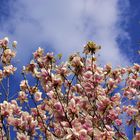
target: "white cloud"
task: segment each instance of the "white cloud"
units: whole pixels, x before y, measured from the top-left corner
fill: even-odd
[[[16,39],[19,43],[18,56],[22,62],[24,60],[24,64],[30,56],[32,52],[36,48],[41,44],[47,48],[52,47],[58,53],[62,53],[66,57],[71,53],[77,51],[82,51],[83,46],[87,41],[92,40],[103,46],[100,54],[100,62],[104,63],[108,62],[114,65],[125,64],[129,64],[128,60],[119,48],[117,41],[118,37],[127,39],[126,32],[120,26],[121,20],[126,17],[122,16],[122,15],[128,5],[128,1],[124,0],[121,4],[121,9],[120,6],[120,0],[38,0],[18,0],[14,3],[10,3],[11,5],[10,19],[5,23],[2,31],[4,35],[8,34],[12,39]],[[48,43],[50,45],[44,45]]]

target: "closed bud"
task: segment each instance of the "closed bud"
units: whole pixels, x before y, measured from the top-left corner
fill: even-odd
[[[12,47],[13,46],[15,49],[17,46],[17,41],[13,41]]]
[[[9,43],[9,41],[8,37],[5,37],[4,40],[5,41],[8,43]]]

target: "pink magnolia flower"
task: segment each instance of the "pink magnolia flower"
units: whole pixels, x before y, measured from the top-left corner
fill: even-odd
[[[36,59],[42,56],[43,56],[44,50],[43,49],[39,47],[37,51],[33,53],[34,58]]]
[[[128,71],[127,70],[126,68],[121,68],[120,72],[122,73],[120,74],[124,74]]]
[[[119,127],[122,123],[122,120],[118,119],[116,119],[115,122]]]
[[[72,59],[71,64],[73,67],[78,67],[76,66],[80,67],[78,66],[83,66],[83,62],[82,62],[80,57],[78,56],[76,56]]]
[[[115,110],[111,109],[113,110],[109,110],[109,114],[107,115],[108,117],[109,118],[113,121],[117,119],[118,117],[118,115]]]
[[[89,71],[85,72],[83,76],[85,77],[83,78],[90,79],[94,76],[93,75],[92,71]]]
[[[127,82],[129,85],[133,87],[136,86],[136,82],[137,83],[135,79],[129,78]]]
[[[135,62],[133,67],[134,69],[135,70],[139,72],[140,70],[140,65],[136,63]]]
[[[27,96],[25,92],[24,91],[20,91],[18,96],[18,100],[19,98],[20,102],[24,102],[27,101]]]
[[[114,87],[116,84],[115,80],[111,78],[109,78],[108,83],[109,88],[110,87]]]
[[[129,106],[123,106],[123,111],[124,111],[130,116],[132,116],[138,112],[138,108],[137,110],[134,106],[130,105],[127,105]]]
[[[100,111],[104,111],[111,102],[112,101],[108,100],[110,99],[104,96],[99,95],[98,98],[97,104],[98,108]]]
[[[47,94],[51,99],[56,98],[54,96],[54,92],[53,91],[49,91]]]
[[[0,40],[0,46],[2,47],[6,47],[8,45],[9,41],[8,37],[3,38],[5,39]]]
[[[140,140],[140,132],[137,132],[134,138],[132,139],[135,140]]]
[[[6,64],[10,64],[11,59],[15,57],[16,53],[17,52],[10,50],[12,49],[7,48],[6,51],[5,49],[1,57],[2,63]]]
[[[90,138],[87,133],[87,130],[85,129],[81,129],[79,132],[79,139],[82,140],[88,140],[88,138]]]
[[[120,93],[116,93],[115,95],[111,97],[111,99],[113,102],[120,101],[121,97]]]
[[[17,132],[17,139],[20,140],[30,140],[30,137],[26,134]]]
[[[3,72],[5,77],[10,75],[11,74],[15,74],[13,73],[17,70],[16,69],[13,65],[8,65],[10,66],[4,66],[4,68]]]
[[[56,70],[57,74],[59,74],[63,76],[67,76],[69,73],[70,72],[67,67],[68,63],[65,63],[63,64],[59,66],[58,66]]]
[[[38,91],[37,92],[36,91],[34,95],[35,101],[41,101],[42,99],[42,92]]]
[[[28,89],[28,81],[26,80],[22,80],[20,84],[20,89],[24,91]]]
[[[78,105],[76,108],[76,104],[75,99],[72,98],[69,103],[68,108],[74,113],[78,112],[77,111],[77,109]]]
[[[93,131],[92,122],[91,120],[88,120],[82,125],[85,130],[87,130],[88,135],[89,134],[92,134]]]
[[[62,79],[60,75],[52,75],[52,83],[54,87],[57,87],[62,85]]]
[[[54,107],[56,110],[57,111],[61,113],[62,113],[62,110],[63,112],[62,106],[60,102],[56,102],[54,105]]]
[[[105,71],[110,72],[112,68],[111,64],[106,64],[105,67]]]

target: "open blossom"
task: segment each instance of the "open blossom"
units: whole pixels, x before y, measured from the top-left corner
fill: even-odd
[[[140,140],[140,132],[137,132],[133,140]]]
[[[134,63],[133,69],[139,72],[140,72],[140,65],[136,63]]]
[[[111,109],[113,110],[109,110],[109,114],[106,116],[113,121],[116,120],[116,124],[117,122],[119,125],[119,121],[115,119],[119,118],[118,117],[118,115],[115,110]]]
[[[4,76],[9,76],[11,74],[15,74],[13,73],[17,70],[16,69],[13,65],[8,65],[10,66],[4,66],[4,71],[3,69]]]
[[[54,104],[54,107],[56,110],[57,111],[61,113],[62,113],[63,109],[62,110],[62,106],[60,102],[58,102]]]
[[[115,95],[111,97],[111,99],[113,102],[120,101],[121,97],[120,93],[116,93]]]
[[[26,134],[17,132],[17,139],[20,140],[29,140],[31,138]]]
[[[115,122],[119,127],[122,123],[122,120],[118,119],[116,119]]]
[[[123,111],[125,112],[130,116],[135,115],[138,111],[139,110],[134,107],[135,106],[130,105],[128,106],[123,106]]]
[[[14,58],[16,54],[16,52],[11,50],[12,49],[5,49],[1,57],[1,59],[2,63],[7,64],[9,64],[12,58]]]
[[[62,85],[62,79],[60,75],[53,75],[52,73],[52,83],[54,87],[57,86],[55,87],[60,86]]]
[[[61,65],[59,67],[58,65],[56,70],[57,74],[60,74],[61,76],[65,76],[69,74],[70,71],[69,71],[67,67],[68,63],[65,63]]]
[[[76,113],[78,108],[78,105],[76,105],[75,99],[72,98],[69,103],[69,107],[68,107],[71,111]]]
[[[108,104],[109,106],[111,102],[107,97],[103,96],[100,96],[99,94],[97,104],[99,110],[102,111],[108,107]]]
[[[17,127],[22,125],[22,121],[21,118],[15,118],[11,116],[9,116],[7,120],[9,125],[13,125],[13,126]]]
[[[39,57],[43,56],[44,50],[43,49],[39,47],[37,51],[33,53],[35,59],[39,58]]]
[[[6,36],[3,40],[7,42],[8,44],[9,42],[9,38],[7,37]]]
[[[95,72],[94,75],[94,82],[97,83],[101,83],[103,80],[103,74],[101,73]]]
[[[92,134],[93,130],[92,124],[92,120],[91,116],[87,116],[87,118],[85,119],[87,119],[83,125],[82,126],[86,131],[87,129],[87,132],[89,135]]]
[[[1,115],[4,116],[8,116],[13,113],[13,111],[11,105],[11,104],[6,101],[4,101],[4,102],[0,104],[1,111]]]
[[[25,92],[24,91],[20,91],[18,96],[18,100],[19,98],[20,102],[24,102],[27,101],[27,96]]]
[[[44,60],[45,64],[48,64],[49,62],[53,63],[52,62],[54,58],[54,53],[52,51],[51,53],[47,53],[44,57]]]
[[[54,98],[54,92],[53,91],[50,91],[46,94],[50,97],[48,98]]]
[[[118,105],[115,109],[115,111],[118,112],[116,113],[120,115],[122,111],[122,110]]]
[[[28,81],[26,80],[22,80],[20,84],[20,89],[25,91],[26,90],[28,89]]]
[[[95,139],[98,140],[112,140],[112,139],[115,134],[112,128],[110,128],[107,124],[106,127],[108,129],[104,129],[104,131],[100,131],[99,129],[95,128],[94,131]]]
[[[109,77],[108,84],[108,85],[110,88],[115,87],[116,83],[116,81],[114,79],[110,78]]]
[[[73,67],[82,67],[83,65],[83,63],[81,57],[80,57],[77,55],[73,56],[70,57],[70,62]]]
[[[128,98],[128,99],[132,99],[134,96],[135,98],[135,96],[137,92],[138,91],[134,88],[129,87],[129,88],[124,89],[124,96]]]
[[[104,70],[106,72],[108,72],[104,74],[106,74],[111,72],[112,68],[113,67],[109,64],[107,64],[103,67],[105,67]]]
[[[33,60],[32,59],[29,65],[25,67],[25,72],[29,73],[28,72],[34,73],[33,72],[35,71],[36,65],[35,61]]]
[[[86,71],[83,76],[85,77],[83,78],[89,79],[93,78],[93,72],[91,71]]]
[[[96,52],[97,51],[102,48],[100,47],[102,46],[99,46],[95,43],[91,41],[90,41],[85,45],[83,53],[88,54],[95,54]]]
[[[5,39],[0,40],[0,47],[6,47],[8,45],[9,41],[8,37],[3,38]]]
[[[128,71],[127,70],[126,68],[121,68],[120,72],[122,73],[120,74],[124,74]]]

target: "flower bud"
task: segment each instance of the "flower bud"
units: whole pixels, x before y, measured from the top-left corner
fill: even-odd
[[[13,41],[12,47],[13,46],[15,49],[17,46],[17,41]]]
[[[9,43],[9,41],[8,37],[5,37],[4,40],[5,41],[8,43]]]

